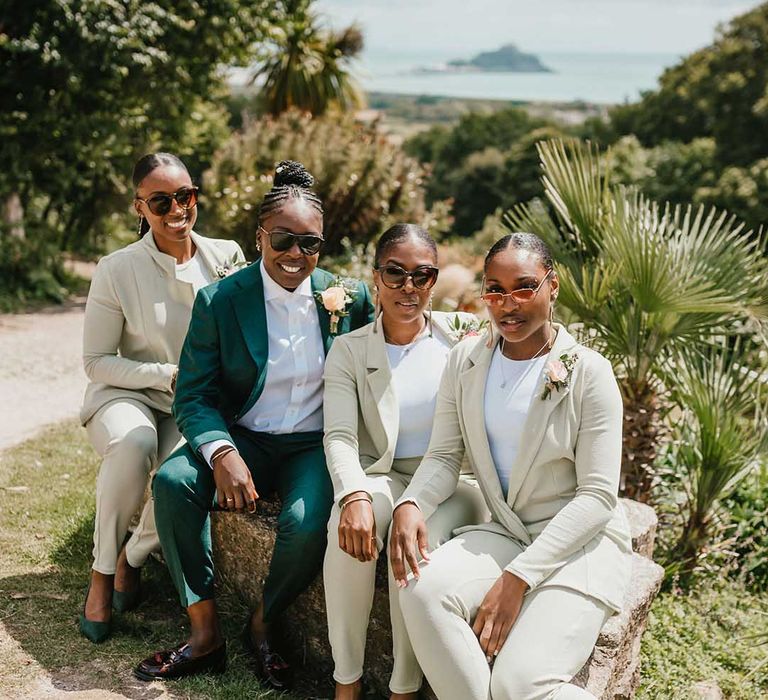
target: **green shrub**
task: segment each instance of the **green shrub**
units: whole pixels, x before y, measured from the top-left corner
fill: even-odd
[[[238,240],[244,247],[249,258],[254,257],[259,203],[271,186],[274,165],[285,158],[301,161],[316,178],[315,190],[323,201],[326,251],[332,254],[341,252],[341,240],[346,237],[354,244],[366,243],[395,221],[409,221],[427,226],[434,235],[448,228],[444,209],[427,210],[424,199],[424,169],[378,131],[376,125],[360,125],[349,114],[317,117],[293,111],[274,118],[266,117],[249,123],[243,132],[235,134],[214,156],[211,168],[203,178],[210,233]]]
[[[728,534],[733,541],[731,548],[737,558],[740,572],[745,576],[746,582],[756,590],[766,590],[768,586],[768,463],[764,463],[761,468],[748,476],[731,496],[723,501],[723,508],[730,522]]]

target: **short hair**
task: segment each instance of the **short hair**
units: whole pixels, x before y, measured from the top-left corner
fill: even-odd
[[[323,213],[322,202],[317,194],[311,189],[315,181],[313,177],[300,162],[287,160],[277,164],[272,188],[265,194],[259,209],[258,222],[260,226],[264,220],[282,209],[288,200],[299,199],[308,202],[322,217]]]
[[[554,265],[552,255],[549,246],[538,236],[532,233],[520,232],[514,232],[506,235],[494,243],[486,255],[484,263],[484,271],[486,271],[493,258],[500,253],[510,248],[524,250],[532,253],[538,257],[544,268],[548,271],[553,269]]]
[[[409,239],[414,238],[421,242],[429,248],[437,262],[437,247],[436,243],[429,233],[423,228],[415,224],[407,223],[398,223],[387,229],[379,238],[375,249],[374,258],[374,265],[378,268],[389,249]]]

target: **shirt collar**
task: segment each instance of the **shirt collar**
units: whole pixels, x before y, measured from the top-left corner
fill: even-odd
[[[278,299],[287,302],[303,297],[313,298],[311,280],[309,276],[292,292],[285,289],[273,280],[265,268],[262,260],[260,263],[261,269],[265,301]]]

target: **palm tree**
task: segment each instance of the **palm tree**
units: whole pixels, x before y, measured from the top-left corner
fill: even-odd
[[[270,52],[255,73],[252,81],[263,80],[260,96],[264,111],[275,116],[293,108],[319,115],[334,107],[344,111],[360,107],[364,104],[363,93],[350,72],[350,65],[363,49],[363,37],[360,28],[353,25],[339,32],[321,29],[316,13],[310,11],[310,0],[287,0],[285,18],[272,27],[269,42]]]
[[[768,318],[768,279],[761,241],[726,214],[703,208],[660,207],[633,190],[611,184],[609,171],[596,148],[586,142],[559,139],[538,143],[547,207],[539,201],[516,207],[505,215],[508,229],[535,232],[552,246],[559,262],[557,269],[561,283],[560,302],[588,331],[591,341],[614,362],[625,404],[622,480],[625,495],[647,503],[650,499],[655,475],[653,468],[662,431],[662,410],[667,387],[663,384],[662,367],[681,348],[700,348],[721,331],[732,331],[736,324],[758,324]]]
[[[745,361],[750,355],[748,344],[721,339],[702,353],[689,354],[678,359],[671,370],[674,383],[673,396],[675,403],[683,408],[675,424],[672,456],[677,467],[685,476],[685,513],[683,527],[677,543],[668,558],[674,569],[685,575],[694,570],[700,553],[708,540],[712,513],[717,501],[731,494],[744,477],[758,467],[768,448],[768,392],[764,389],[765,373],[750,368]]]

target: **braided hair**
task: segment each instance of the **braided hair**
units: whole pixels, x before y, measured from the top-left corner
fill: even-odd
[[[532,253],[538,257],[545,270],[549,271],[553,269],[553,259],[549,246],[539,237],[532,233],[516,232],[504,236],[493,244],[485,258],[484,265],[484,271],[487,271],[489,265],[495,256],[509,248],[525,250]]]
[[[374,265],[378,268],[388,251],[395,246],[404,241],[412,238],[418,240],[426,246],[434,256],[437,261],[437,247],[435,241],[425,229],[415,224],[405,223],[398,223],[387,229],[380,237],[377,243],[374,256]]]
[[[313,177],[300,162],[286,160],[277,164],[272,188],[265,194],[259,209],[258,225],[260,226],[270,216],[281,210],[288,200],[295,199],[304,200],[322,216],[323,212],[322,202],[316,193],[311,189],[315,181]]]

